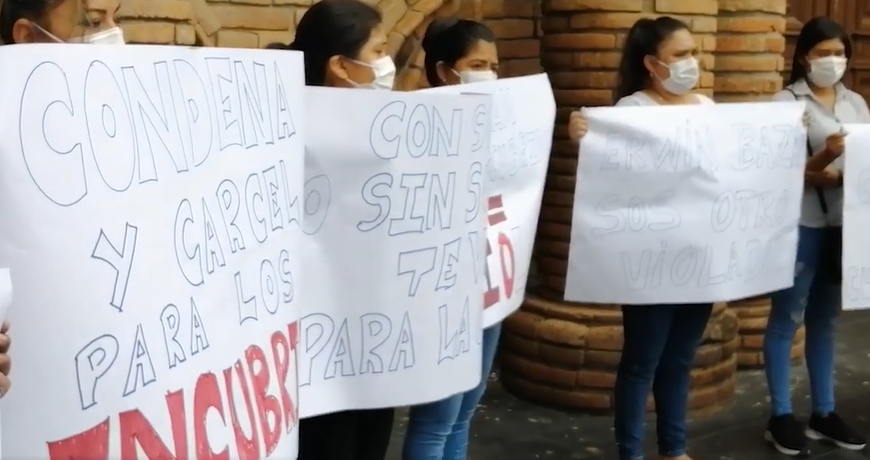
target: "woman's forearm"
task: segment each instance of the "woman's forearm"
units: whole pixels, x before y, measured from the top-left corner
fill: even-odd
[[[824,170],[828,166],[837,158],[837,155],[826,148],[807,159],[806,166],[806,170],[810,172],[816,172]]]

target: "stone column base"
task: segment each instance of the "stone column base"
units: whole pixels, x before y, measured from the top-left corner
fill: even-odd
[[[763,347],[764,337],[770,309],[770,299],[766,295],[728,303],[728,307],[738,318],[740,342],[737,352],[739,369],[759,369],[764,367]],[[802,363],[804,356],[804,350],[805,330],[803,326],[796,331],[791,353],[792,360],[797,364]]]
[[[520,310],[505,321],[500,352],[500,379],[506,389],[518,397],[545,405],[605,414],[613,409],[612,391],[623,342],[620,309],[616,306],[556,303],[529,295]],[[736,351],[740,340],[737,334],[737,317],[723,304],[717,304],[695,358],[689,401],[690,413],[694,416],[704,416],[712,414],[727,406],[735,392],[737,363]],[[654,406],[651,396],[647,408],[652,411]]]

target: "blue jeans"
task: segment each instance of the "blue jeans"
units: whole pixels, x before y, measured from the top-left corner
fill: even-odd
[[[498,343],[502,325],[499,323],[483,331],[482,356],[482,379],[478,386],[464,393],[457,394],[442,400],[431,403],[415,406],[410,409],[408,427],[403,446],[403,460],[466,460],[467,456],[470,422],[477,406],[485,391]]]
[[[794,287],[771,294],[771,308],[764,341],[764,356],[766,373],[771,399],[772,411],[774,416],[792,413],[790,388],[791,348],[795,332],[802,323],[806,326],[805,356],[810,382],[813,411],[823,416],[834,411],[834,331],[841,304],[841,284],[816,277],[824,229],[800,227],[795,271]]]
[[[671,305],[623,306],[624,344],[614,390],[615,433],[620,460],[642,460],[644,456],[644,434],[647,400],[651,386],[655,402],[659,456],[676,457],[686,453],[686,419],[692,362],[712,311],[712,304],[694,305]]]

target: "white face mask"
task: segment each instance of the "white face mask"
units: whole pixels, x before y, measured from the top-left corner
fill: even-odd
[[[843,77],[847,67],[848,62],[847,58],[838,56],[830,56],[812,60],[809,62],[811,68],[808,77],[813,84],[822,87],[831,87],[838,83]]]
[[[497,80],[497,74],[491,70],[470,70],[458,72],[451,69],[455,75],[459,77],[461,85],[462,84],[492,81]]]
[[[80,37],[74,37],[65,42],[46,30],[40,26],[36,25],[40,30],[53,40],[59,43],[82,43],[89,44],[112,45],[126,45],[125,41],[123,31],[120,27],[116,27],[92,34]]]
[[[385,56],[370,63],[352,60],[352,62],[371,68],[375,79],[370,84],[361,84],[348,80],[354,87],[361,88],[388,90],[392,90],[393,88],[396,72],[395,64],[390,56]]]
[[[700,76],[700,71],[698,61],[693,57],[669,64],[660,63],[669,69],[670,75],[668,78],[662,81],[662,86],[669,92],[675,95],[684,95],[689,93],[697,84]]]

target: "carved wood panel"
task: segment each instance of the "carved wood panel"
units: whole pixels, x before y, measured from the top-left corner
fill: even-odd
[[[866,99],[870,98],[870,0],[836,0],[837,13],[834,17],[838,19],[845,27],[852,42],[852,58],[850,64],[850,70],[844,81],[853,90],[863,95]]]

